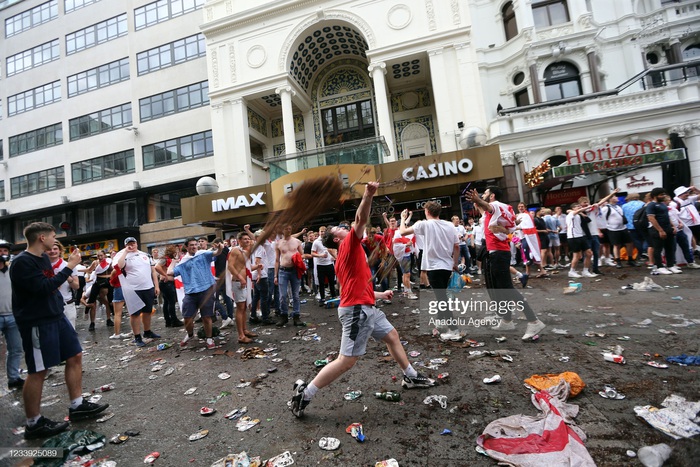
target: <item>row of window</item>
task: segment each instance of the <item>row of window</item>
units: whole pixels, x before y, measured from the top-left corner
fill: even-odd
[[[4,180],[0,180],[0,202],[5,201],[5,193],[4,184]]]
[[[98,45],[128,34],[127,17],[126,13],[95,24],[88,27],[66,35],[66,54],[70,55],[78,52]]]
[[[37,129],[21,134],[9,137],[9,157],[13,157],[53,146],[62,144],[63,140],[62,133],[62,124],[58,123]]]
[[[134,10],[136,30],[140,30],[196,10],[204,5],[205,0],[159,0]],[[52,20],[58,18],[58,0],[51,0],[47,2],[17,14],[5,20],[5,37],[8,38],[21,33]],[[64,9],[66,14],[82,8],[100,0],[64,0]],[[81,35],[81,33],[90,34],[88,30],[102,24],[102,22],[73,34]],[[95,30],[96,35],[101,34]],[[126,24],[126,18],[123,23]],[[77,49],[76,52],[83,49]]]
[[[28,30],[39,25],[55,19],[58,15],[58,9],[57,0],[51,0],[47,2],[13,16],[5,20],[5,38],[10,37]]]
[[[208,105],[209,101],[208,92],[208,81],[198,83],[169,91],[139,100],[141,122],[152,120],[176,113]]]
[[[132,124],[132,110],[131,103],[127,103],[122,105],[103,110],[69,120],[69,126],[70,140],[72,141],[111,131],[117,129],[127,127]]]
[[[117,83],[126,80],[130,79],[129,63],[129,59],[125,58],[107,64],[72,75],[67,77],[68,93],[69,98]]]
[[[29,69],[40,66],[46,63],[56,60],[60,58],[59,45],[59,39],[54,40],[40,45],[8,57],[6,60],[6,70],[7,76],[11,76]]]
[[[205,42],[203,34],[195,35],[153,48],[137,54],[137,64],[138,74],[142,75],[192,60],[200,57],[204,57],[206,53]]]
[[[59,80],[39,87],[25,91],[21,93],[8,97],[8,115],[12,116],[51,104],[61,100],[61,84]]]
[[[142,147],[144,170],[206,157],[213,155],[213,143],[211,130],[148,145]],[[73,185],[82,184],[119,176],[135,172],[134,150],[131,149],[71,164],[72,181]],[[49,191],[65,188],[64,168],[61,166],[11,178],[11,198],[13,199]],[[36,146],[42,144],[47,147],[49,138],[55,144],[60,144],[62,140],[60,124],[25,134],[10,138],[10,155],[19,148],[25,149],[31,145]],[[0,191],[4,195],[4,190],[0,184]]]

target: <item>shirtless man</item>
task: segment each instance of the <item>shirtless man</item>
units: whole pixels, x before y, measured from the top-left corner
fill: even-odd
[[[280,295],[279,312],[279,319],[276,325],[280,327],[284,326],[289,321],[288,312],[289,305],[288,298],[288,285],[291,284],[293,305],[293,324],[296,326],[305,326],[300,317],[300,300],[299,296],[300,286],[300,281],[292,257],[297,253],[303,257],[303,251],[301,242],[296,238],[292,237],[292,225],[286,225],[283,230],[283,238],[277,240],[276,246],[275,275],[275,285],[279,286]]]
[[[238,333],[238,343],[250,343],[254,341],[251,338],[257,337],[257,334],[246,329],[246,314],[248,294],[248,277],[251,272],[249,259],[250,255],[251,239],[249,234],[245,231],[239,233],[237,237],[238,242],[238,246],[231,248],[228,259],[228,271],[231,275],[231,294],[235,304],[235,320]],[[263,264],[256,264],[255,268],[262,269]],[[244,228],[249,231],[250,226],[246,225]]]

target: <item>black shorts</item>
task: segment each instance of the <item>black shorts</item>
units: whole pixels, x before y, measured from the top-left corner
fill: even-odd
[[[550,245],[549,239],[547,234],[538,234],[540,246],[541,251],[542,250],[547,249],[551,246]]]
[[[599,229],[599,230],[602,235],[603,236],[599,236],[599,242],[602,244],[610,244],[611,242],[610,243],[609,231],[606,229]]]
[[[632,243],[632,238],[627,229],[619,231],[608,231],[608,235],[611,245],[618,246],[623,246]]]
[[[559,233],[558,236],[559,234],[560,245],[566,245],[568,242],[567,234],[565,233]]]
[[[569,238],[568,240],[569,250],[574,253],[583,252],[590,249],[591,247],[590,241],[585,237],[579,237],[575,238]]]
[[[66,317],[62,316],[59,320],[30,327],[19,327],[28,373],[33,374],[58,365],[62,362],[82,352],[82,348],[75,330]]]

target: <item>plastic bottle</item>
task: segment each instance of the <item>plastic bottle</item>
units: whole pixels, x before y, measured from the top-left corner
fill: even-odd
[[[394,402],[396,401],[400,401],[401,397],[401,396],[399,392],[391,391],[387,391],[385,392],[378,392],[374,394],[376,398]]]

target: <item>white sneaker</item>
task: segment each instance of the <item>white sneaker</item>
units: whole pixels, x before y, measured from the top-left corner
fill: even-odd
[[[582,276],[574,270],[570,270],[568,274],[568,277],[573,278],[581,278]]]
[[[615,267],[617,264],[614,260],[610,258],[606,258],[606,262],[607,266]]]
[[[226,318],[228,319],[223,320],[222,325],[221,323],[220,329],[223,329],[229,326],[233,323],[233,320],[230,318]]]
[[[127,333],[122,333],[120,334],[120,338],[129,338],[134,334],[131,332]]]
[[[680,274],[683,272],[681,268],[677,266],[673,265],[675,266],[673,266],[667,269],[669,270],[674,274]]]
[[[593,273],[589,271],[583,271],[582,276],[583,277],[587,278],[591,278],[598,277],[598,274]]]
[[[515,330],[515,323],[512,321],[507,321],[504,319],[500,319],[498,325],[491,327],[491,330],[500,331],[508,331]]]
[[[692,262],[688,264],[687,267],[691,269],[699,269],[700,267],[697,263]]]
[[[121,339],[121,334],[117,335],[118,334],[114,334],[110,336],[109,335],[109,339]]]
[[[522,336],[522,340],[526,340],[530,339],[540,333],[546,326],[545,324],[538,320],[530,323],[529,322],[526,329],[526,333]]]
[[[664,267],[660,268],[656,268],[652,269],[651,274],[654,275],[672,275],[673,273],[668,269]]]

